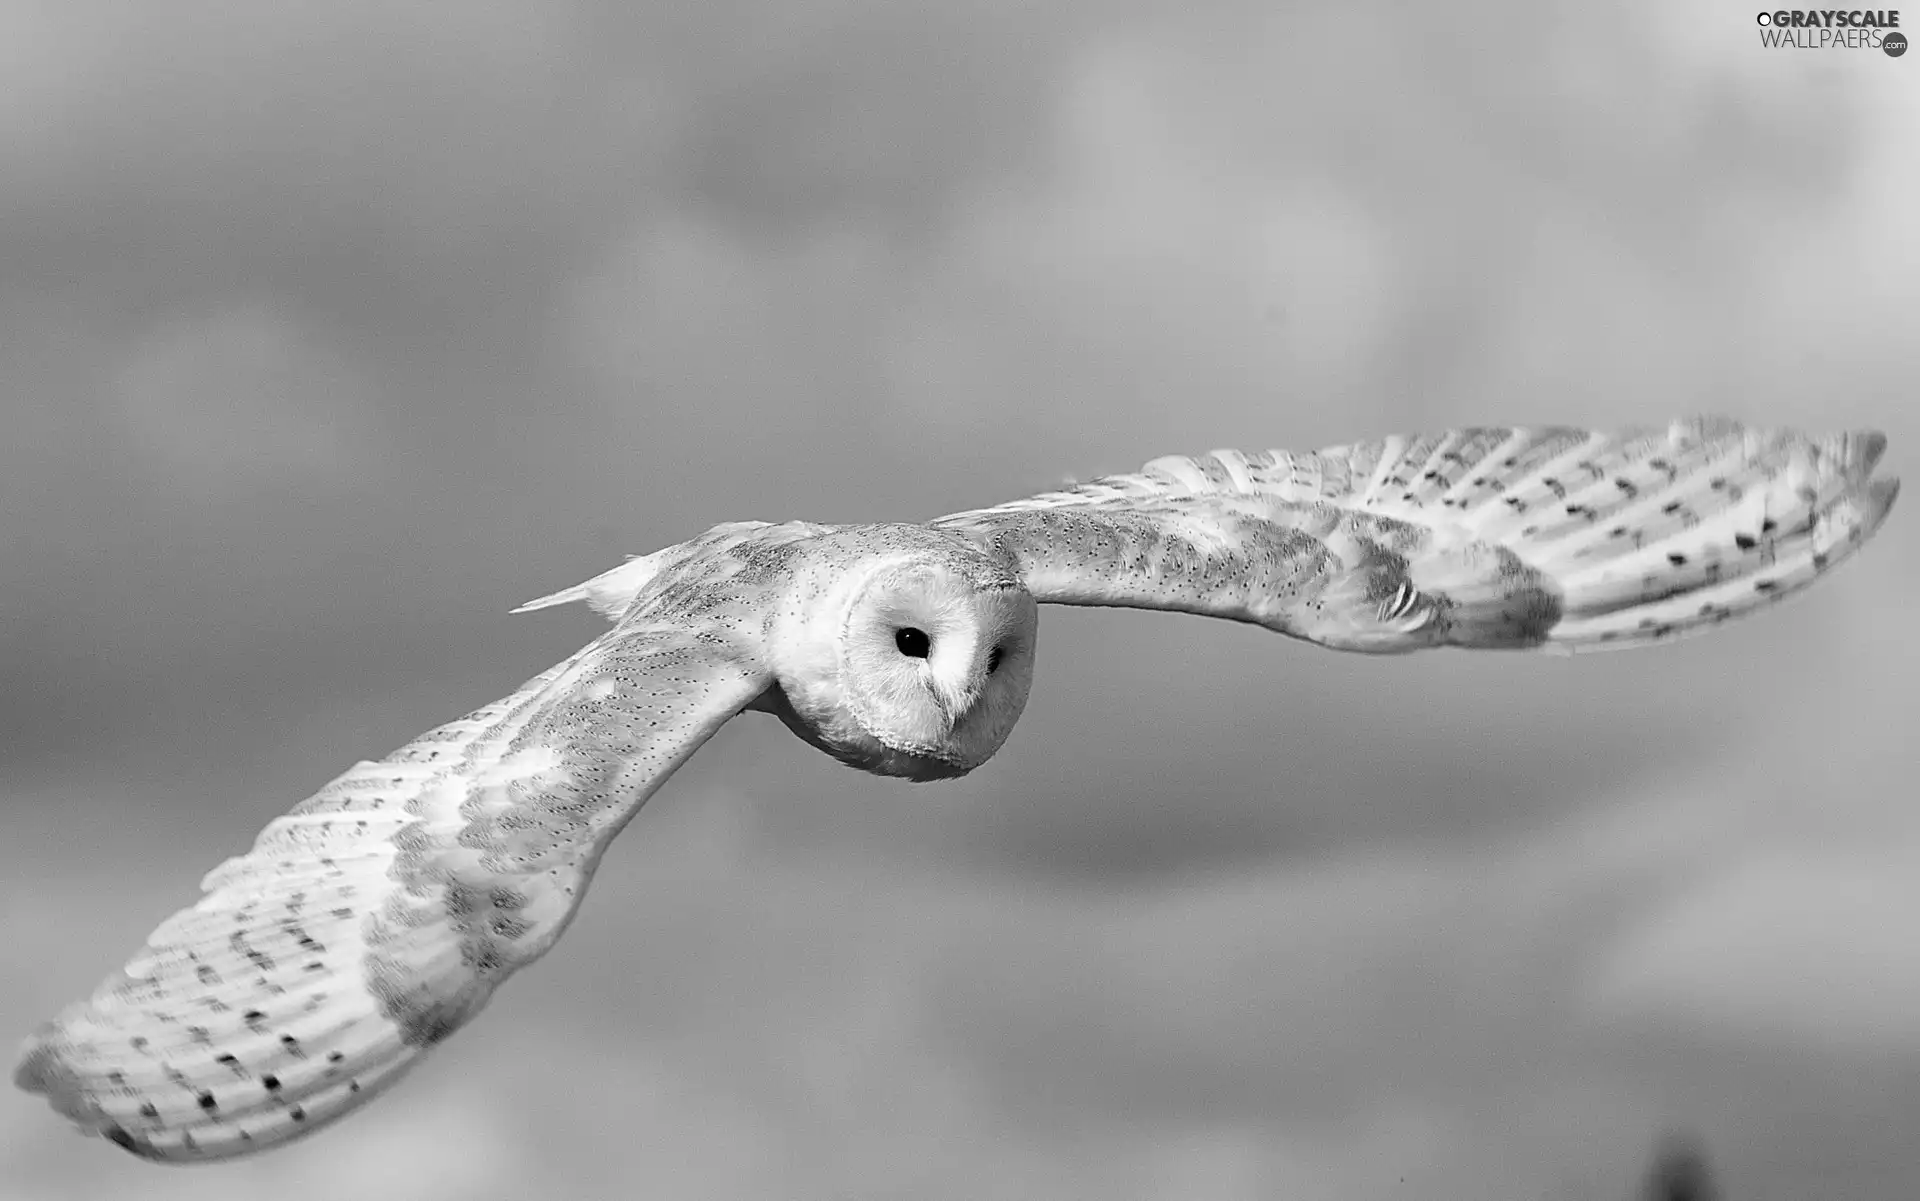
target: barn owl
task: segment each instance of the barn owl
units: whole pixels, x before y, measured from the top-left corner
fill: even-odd
[[[549,951],[577,912],[603,851],[665,779],[726,720],[748,709],[773,714],[804,740],[856,769],[918,781],[965,775],[1000,749],[1023,709],[1035,665],[1038,603],[1158,608],[1245,622],[1336,650],[1391,654],[1436,647],[1565,651],[1646,645],[1707,629],[1807,587],[1861,547],[1891,510],[1898,481],[1870,478],[1886,440],[1873,431],[1814,436],[1708,418],[1610,435],[1567,428],[1472,428],[1295,453],[1217,451],[921,524],[728,523],[521,608],[584,601],[613,622],[611,630],[509,696],[348,771],[262,830],[252,848],[206,875],[200,900],[164,921],[125,967],[26,1041],[14,1080],[80,1125],[141,1156],[163,1161],[219,1160],[287,1143],[356,1110],[479,1012],[505,978]]]

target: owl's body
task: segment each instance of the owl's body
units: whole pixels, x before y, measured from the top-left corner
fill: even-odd
[[[262,831],[253,848],[208,875],[200,902],[163,923],[123,971],[28,1040],[15,1080],[81,1124],[146,1157],[170,1161],[220,1159],[289,1141],[354,1109],[480,1010],[502,979],[549,950],[575,915],[603,851],[656,787],[723,722],[747,708],[773,713],[806,741],[859,770],[922,781],[964,775],[996,753],[1022,711],[1033,676],[1039,603],[1155,608],[1242,620],[1339,650],[1394,653],[1433,647],[1581,649],[1640,645],[1709,628],[1808,586],[1871,537],[1893,504],[1897,482],[1870,478],[1885,441],[1874,433],[1818,437],[1701,420],[1658,431],[1466,430],[1296,454],[1231,452],[1156,460],[1140,472],[923,524],[730,523],[524,607],[583,600],[615,622],[606,634],[508,697],[350,771]]]

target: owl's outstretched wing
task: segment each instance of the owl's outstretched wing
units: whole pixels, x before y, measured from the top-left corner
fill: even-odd
[[[1874,533],[1893,505],[1899,482],[1870,478],[1886,442],[1877,431],[1811,435],[1708,418],[1678,422],[1666,429],[1604,433],[1565,428],[1477,428],[1387,439],[1307,453],[1230,451],[1155,460],[1137,472],[931,522],[1012,560],[1038,601],[1163,609],[1246,621],[1340,650],[1391,653],[1441,646],[1571,650],[1635,646],[1708,628],[1805,588],[1845,560]]]
[[[416,739],[379,762],[362,762],[264,829],[251,849],[206,876],[201,901],[164,922],[119,973],[29,1038],[14,1077],[20,1087],[46,1095],[57,1110],[138,1155],[167,1162],[218,1159],[263,1149],[314,1131],[359,1106],[479,1011],[503,980],[547,951],[574,917],[604,849],[655,789],[716,729],[766,689],[769,678],[753,648],[713,629],[694,630],[633,613],[612,631],[508,697]]]

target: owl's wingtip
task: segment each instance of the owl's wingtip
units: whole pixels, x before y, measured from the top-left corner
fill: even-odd
[[[1883,455],[1888,443],[1885,433],[1876,429],[1863,429],[1854,432],[1853,436],[1857,445],[1855,453],[1855,470],[1861,475],[1871,474]]]
[[[1886,519],[1894,505],[1900,490],[1899,477],[1872,478],[1889,444],[1885,433],[1875,429],[1857,429],[1845,435],[1844,449],[1847,477],[1862,486],[1865,513],[1862,537],[1871,537]]]
[[[49,1092],[45,1079],[50,1051],[37,1035],[24,1040],[19,1050],[19,1056],[12,1073],[12,1081],[15,1087],[30,1094],[40,1095]]]
[[[94,1117],[83,1101],[84,1091],[78,1076],[68,1064],[55,1042],[47,1037],[49,1031],[44,1028],[22,1042],[11,1078],[15,1087],[31,1095],[44,1097],[54,1110],[91,1131],[95,1129]]]
[[[1890,512],[1899,494],[1901,481],[1896,476],[1884,479],[1874,480],[1868,485],[1869,509],[1869,534],[1878,528]]]

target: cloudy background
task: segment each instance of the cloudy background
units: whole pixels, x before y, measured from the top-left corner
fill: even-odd
[[[727,0],[664,4],[0,2],[0,1030],[10,1039],[91,986],[262,824],[349,765],[508,691],[595,633],[585,610],[508,617],[508,607],[728,519],[924,519],[1179,451],[1324,443],[1466,421],[1634,422],[1708,408],[1768,422],[1886,428],[1896,472],[1919,445],[1920,55],[1762,51],[1749,5],[1453,4],[1388,11],[1261,1]],[[1338,657],[1242,627],[1137,612],[1048,611],[1035,696],[1006,750],[966,781],[915,788],[847,772],[757,714],[724,729],[628,829],[566,942],[381,1104],[301,1147],[230,1166],[169,1172],[73,1135],[37,1101],[0,1095],[0,1199],[997,1198],[1608,1201],[1629,1196],[1664,1131],[1697,1132],[1731,1201],[1909,1201],[1920,1193],[1920,822],[1911,795],[1912,600],[1920,575],[1909,512],[1826,587],[1749,623],[1658,652],[1579,659]]]

